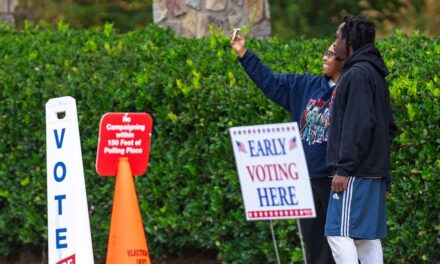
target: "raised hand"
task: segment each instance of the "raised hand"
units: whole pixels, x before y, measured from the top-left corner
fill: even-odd
[[[245,43],[245,38],[238,34],[238,31],[236,35],[235,33],[235,38],[232,38],[234,34],[234,28],[231,32],[231,39],[230,43],[231,47],[235,50],[238,56],[241,57],[245,54],[246,50]]]

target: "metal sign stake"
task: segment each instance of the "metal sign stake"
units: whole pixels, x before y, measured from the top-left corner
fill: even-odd
[[[307,259],[305,251],[305,246],[304,244],[301,230],[300,221],[301,220],[297,219],[298,231],[298,232],[300,239],[302,251],[304,262],[306,264],[307,264]]]
[[[280,260],[278,252],[276,240],[273,227],[272,220],[269,220],[270,224],[270,225],[272,236],[273,241],[274,245],[275,253],[276,253],[277,263],[280,264]]]

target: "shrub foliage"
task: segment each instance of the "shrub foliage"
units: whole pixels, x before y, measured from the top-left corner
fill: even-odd
[[[228,38],[213,31],[211,37],[200,39],[184,39],[155,26],[123,34],[114,31],[111,25],[85,31],[72,30],[64,23],[53,29],[26,28],[20,31],[0,28],[0,231],[0,255],[10,256],[29,249],[44,251],[47,246],[45,131],[45,103],[51,98],[68,95],[76,98],[95,257],[100,263],[105,258],[114,183],[114,178],[96,176],[95,163],[99,120],[107,112],[147,112],[152,115],[154,124],[149,167],[146,175],[136,178],[135,182],[151,255],[156,258],[166,255],[198,251],[213,252],[225,263],[275,263],[275,257],[268,221],[249,222],[245,220],[243,205],[228,129],[237,126],[289,121],[287,113],[264,97],[248,78],[231,51]],[[396,119],[401,131],[393,146],[392,163],[392,191],[388,196],[388,238],[383,242],[387,263],[427,263],[440,259],[439,246],[440,221],[439,216],[440,144],[440,80],[440,41],[415,33],[409,37],[397,31],[391,38],[377,42],[392,73],[388,78]],[[263,41],[248,41],[248,46],[276,71],[320,74],[322,54],[332,39],[300,39],[285,42],[275,39]],[[295,220],[273,221],[282,263],[294,263],[303,259]]]

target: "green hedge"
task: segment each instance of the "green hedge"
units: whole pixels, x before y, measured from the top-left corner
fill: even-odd
[[[155,258],[171,254],[184,254],[188,252],[212,252],[225,263],[275,263],[275,258],[268,221],[246,222],[228,127],[289,121],[288,114],[265,98],[245,74],[231,51],[228,38],[214,32],[211,37],[200,39],[183,39],[166,30],[154,26],[124,34],[117,34],[109,24],[103,28],[84,31],[71,30],[68,25],[60,24],[53,31],[30,28],[18,31],[2,27],[0,34],[0,255],[12,256],[23,250],[45,251],[47,246],[46,216],[45,103],[51,98],[68,95],[76,98],[95,257],[100,263],[105,258],[114,185],[114,178],[99,177],[94,170],[99,121],[105,112],[147,112],[152,115],[154,124],[149,167],[146,175],[136,178],[135,182],[151,255]],[[377,42],[392,72],[388,79],[396,118],[402,132],[393,147],[392,165],[393,185],[389,196],[388,217],[389,237],[383,241],[386,261],[390,263],[430,263],[440,259],[439,243],[440,223],[439,219],[440,141],[440,80],[440,40],[428,38],[418,33],[408,36],[397,31],[392,38]],[[265,41],[248,41],[248,46],[276,71],[320,74],[322,54],[332,39],[295,39],[289,42],[272,39]],[[295,220],[274,221],[282,263],[295,263],[302,259]]]

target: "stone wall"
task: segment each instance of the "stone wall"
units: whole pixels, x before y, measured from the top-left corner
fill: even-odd
[[[14,11],[15,3],[14,5],[14,0],[0,0],[0,23],[7,23],[13,26],[15,25],[14,14],[13,16]]]
[[[248,37],[260,39],[270,37],[271,33],[270,17],[270,13],[268,0],[153,0],[153,11],[154,23],[164,27],[170,27],[179,35],[187,37],[201,37],[209,35],[209,25],[213,25],[217,28],[223,29],[224,33],[228,34],[231,28],[251,25],[250,31]]]

